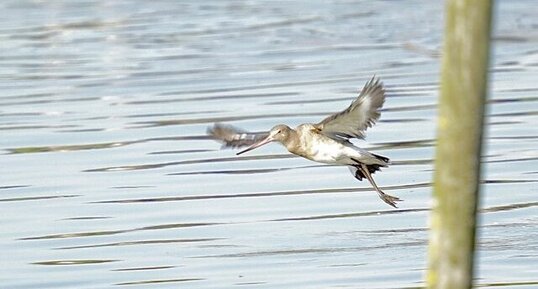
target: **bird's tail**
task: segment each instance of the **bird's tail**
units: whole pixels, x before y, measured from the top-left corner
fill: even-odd
[[[352,174],[357,180],[361,181],[366,177],[363,172],[360,168],[361,165],[359,164],[357,165],[349,165],[348,168]],[[370,174],[374,174],[377,170],[378,172],[382,166],[377,164],[373,164],[371,165],[366,165],[367,168]]]
[[[384,202],[393,207],[397,208],[396,202],[402,201],[400,198],[386,194],[378,187],[373,178],[372,174],[379,170],[382,167],[387,167],[389,163],[389,159],[385,157],[373,154],[372,155],[383,162],[385,164],[366,164],[355,161],[358,163],[353,165],[349,165],[348,167],[354,177],[360,181],[365,178],[369,181],[374,188],[378,195]]]
[[[376,171],[380,171],[382,166],[383,167],[387,167],[390,163],[390,159],[386,157],[379,155],[371,153],[369,153],[383,164],[365,164],[370,174],[374,174]],[[362,163],[359,160],[351,159],[357,163],[353,165],[349,165],[348,167],[353,176],[360,181],[364,178],[366,178],[361,168]]]

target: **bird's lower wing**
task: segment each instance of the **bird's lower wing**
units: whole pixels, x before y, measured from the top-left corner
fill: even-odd
[[[251,133],[235,127],[230,125],[226,125],[217,123],[212,126],[213,127],[208,127],[207,131],[208,135],[219,142],[223,143],[223,148],[236,148],[249,146],[260,141],[268,136],[268,132]]]
[[[382,82],[374,76],[371,80],[367,82],[357,98],[353,101],[349,107],[342,111],[329,116],[319,123],[315,125],[319,130],[323,134],[334,139],[364,138],[364,131],[368,128],[374,125],[380,116],[379,110],[383,105],[385,98],[385,93]]]

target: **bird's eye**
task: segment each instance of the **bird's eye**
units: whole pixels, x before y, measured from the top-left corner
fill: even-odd
[[[279,130],[278,129],[277,134],[281,133],[281,130]]]

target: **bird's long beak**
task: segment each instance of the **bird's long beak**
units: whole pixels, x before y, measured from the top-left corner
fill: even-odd
[[[239,155],[247,152],[257,148],[273,141],[273,138],[270,136],[269,136],[264,139],[256,143],[255,143],[247,148],[235,154],[238,155]]]

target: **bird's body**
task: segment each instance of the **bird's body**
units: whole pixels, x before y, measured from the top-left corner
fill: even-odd
[[[297,136],[298,141],[294,142],[290,142],[292,146],[286,146],[289,152],[293,153],[313,161],[335,165],[355,165],[358,161],[367,164],[378,164],[384,166],[389,164],[374,157],[371,153],[352,144],[340,142],[328,137],[320,132],[313,124],[301,124],[293,131]]]
[[[236,154],[241,154],[271,142],[276,141],[284,145],[289,152],[313,161],[335,165],[346,165],[357,180],[365,178],[370,182],[382,200],[391,206],[396,207],[396,202],[401,200],[396,197],[388,195],[381,191],[371,175],[382,167],[387,167],[390,163],[388,158],[371,153],[352,144],[348,139],[355,138],[364,138],[364,131],[373,125],[380,115],[379,110],[382,106],[385,98],[383,86],[378,79],[373,78],[365,86],[355,101],[344,111],[331,115],[319,123],[315,124],[308,123],[299,125],[294,130],[286,125],[278,125],[274,127],[267,133],[248,133],[230,126],[216,124],[208,130],[208,133],[229,147],[236,147],[249,146],[246,149]]]

